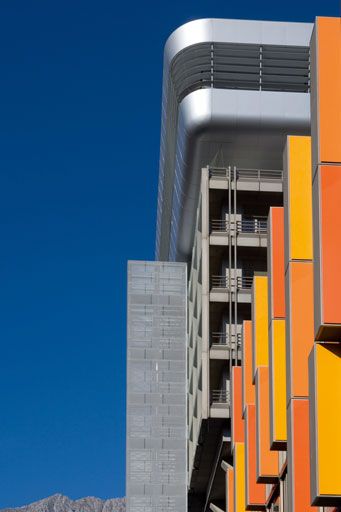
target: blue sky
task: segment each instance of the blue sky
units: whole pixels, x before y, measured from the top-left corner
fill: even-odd
[[[242,2],[210,0],[125,2],[78,0],[2,0],[0,7],[1,70],[0,75],[0,214],[1,230],[0,273],[0,507],[18,506],[60,491],[74,498],[89,495],[105,498],[124,495],[125,456],[125,345],[126,259],[153,259],[159,147],[162,53],[165,40],[172,30],[184,22],[201,17],[220,17],[312,21],[315,15],[339,15],[339,1],[288,0],[284,2],[247,0]]]

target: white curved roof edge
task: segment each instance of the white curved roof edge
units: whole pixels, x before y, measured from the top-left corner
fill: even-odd
[[[179,107],[178,137],[182,142],[178,147],[177,161],[182,163],[176,169],[177,177],[176,181],[182,185],[178,193],[180,203],[176,209],[178,213],[175,224],[176,228],[176,252],[173,256],[175,260],[183,261],[187,259],[192,249],[193,232],[201,175],[196,168],[196,154],[202,140],[208,137],[210,133],[218,133],[231,143],[241,137],[255,136],[262,139],[264,144],[269,140],[270,145],[274,136],[284,137],[287,133],[305,135],[310,133],[310,93],[262,91],[206,89],[202,89],[193,92],[184,98]]]
[[[227,19],[199,19],[188,22],[177,28],[169,37],[166,42],[164,50],[164,65],[167,69],[174,57],[182,50],[192,45],[207,42],[218,42],[249,44],[285,45],[294,46],[308,46],[310,42],[313,27],[313,23],[270,21],[244,20]]]

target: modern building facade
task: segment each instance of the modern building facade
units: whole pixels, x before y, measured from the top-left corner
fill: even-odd
[[[186,506],[192,512],[263,510],[293,512],[341,510],[341,302],[338,297],[341,286],[340,246],[341,228],[341,24],[340,18],[317,18],[315,24],[226,20],[198,20],[180,27],[168,39],[165,49],[162,108],[161,146],[156,247],[156,259],[187,270],[186,316],[187,320],[186,350],[186,412],[181,423],[186,425]],[[141,512],[156,512],[156,508],[140,508]],[[128,465],[127,482],[132,478]]]

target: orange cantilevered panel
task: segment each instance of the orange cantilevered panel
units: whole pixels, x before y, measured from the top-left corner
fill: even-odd
[[[234,366],[232,369],[232,395],[231,406],[232,412],[231,416],[232,430],[231,434],[232,448],[235,443],[240,442],[244,442],[244,427],[242,415],[242,368],[239,366]]]
[[[256,455],[257,483],[272,483],[278,481],[278,469],[279,465],[278,456],[278,452],[274,451],[270,451],[270,425],[269,402],[269,371],[268,367],[258,367],[257,369],[255,383],[256,381],[256,432],[257,436],[256,443]]]
[[[288,408],[288,437],[287,460],[288,503],[290,512],[307,512],[317,510],[310,504],[310,457],[309,434],[309,399],[291,399]]]
[[[245,492],[246,510],[265,510],[266,498],[266,484],[257,483],[256,463],[256,406],[252,404],[246,405],[245,416]]]
[[[232,468],[228,468],[226,474],[226,485],[227,487],[226,492],[226,511],[229,512],[234,512],[234,469]]]
[[[253,385],[252,366],[252,322],[248,320],[243,322],[243,328],[242,335],[243,339],[242,346],[242,391],[243,413],[244,415],[245,407],[249,404],[255,404],[255,386]]]
[[[269,318],[285,318],[285,274],[284,251],[284,207],[271,207],[270,210],[268,224],[268,260],[269,311]]]
[[[312,261],[293,261],[288,264],[286,275],[286,288],[287,294],[286,298],[287,310],[286,337],[286,368],[287,376],[286,381],[287,403],[291,398],[308,397],[309,393],[308,360],[310,352],[314,343],[314,326],[313,265]]]
[[[255,378],[256,371],[259,366],[268,366],[268,278],[264,275],[255,275],[254,277],[252,291],[252,326],[253,330],[252,335],[252,363],[253,381]]]
[[[286,412],[287,404],[286,381],[286,348],[285,325],[285,319],[272,319],[269,329],[269,359],[270,413],[270,441],[271,449],[278,450],[285,450],[287,438],[287,425]]]
[[[314,504],[321,506],[341,505],[341,393],[341,343],[316,343],[309,358],[310,393],[309,397],[310,401],[311,471],[311,496]]]
[[[236,442],[234,448],[233,454],[234,460],[234,512],[245,512],[246,508],[245,507],[245,447],[244,443]]]
[[[311,112],[313,165],[314,255],[315,309],[315,339],[319,341],[341,341],[341,306],[338,297],[341,284],[341,269],[339,263],[339,259],[341,243],[341,206],[340,201],[341,179],[341,18],[317,17],[311,41]]]
[[[313,181],[314,213],[314,277],[315,309],[315,339],[324,341],[341,340],[341,303],[339,299],[341,286],[341,267],[340,263],[341,245],[341,163],[339,166],[333,165],[320,165]],[[340,147],[341,145],[341,130],[340,132]]]
[[[317,165],[324,163],[341,163],[341,145],[340,141],[341,125],[341,18],[317,17],[311,41],[311,60],[312,64],[311,81],[311,111],[313,146],[313,172],[316,172]]]

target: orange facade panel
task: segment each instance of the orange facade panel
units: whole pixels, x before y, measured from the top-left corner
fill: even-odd
[[[246,406],[245,413],[245,419],[244,423],[245,429],[245,494],[246,510],[265,510],[266,498],[266,484],[257,483],[256,460],[256,406],[250,404]]]
[[[341,270],[338,262],[341,244],[341,220],[340,216],[341,208],[340,200],[341,182],[341,18],[319,17],[316,21],[311,41],[312,68],[311,75],[311,110],[313,169],[314,249],[315,309],[315,338],[319,341],[341,341],[341,309],[338,294],[341,284]]]
[[[242,352],[242,387],[243,415],[247,404],[255,404],[255,386],[253,385],[252,364],[252,321],[243,321],[243,330],[242,337],[243,335]]]
[[[239,366],[234,366],[232,369],[232,397],[231,404],[232,414],[231,423],[232,427],[231,430],[232,446],[238,442],[244,442],[244,426],[242,414],[242,368]]]
[[[257,483],[272,483],[278,481],[278,469],[279,465],[278,456],[278,452],[274,451],[270,451],[270,423],[269,400],[269,371],[268,367],[260,367],[257,369],[255,382],[256,384],[256,432],[257,436],[256,441],[256,463]]]
[[[341,245],[341,166],[331,165],[320,165],[313,181],[314,213],[314,249],[315,257],[314,261],[315,299],[315,336],[317,340],[329,341],[334,340],[341,341],[341,302],[339,298],[341,286],[341,267],[340,263]],[[340,147],[341,145],[341,131],[340,133]]]
[[[309,360],[310,386],[310,405],[311,467],[311,497],[315,505],[321,505],[329,506],[341,504],[341,394],[341,343],[327,343],[325,344],[315,344]]]
[[[229,468],[226,473],[226,511],[229,512],[234,512],[234,472],[233,468]]]
[[[269,299],[269,318],[285,318],[285,276],[284,249],[284,208],[280,207],[272,207],[269,214],[268,229],[268,281],[269,291],[268,295]]]
[[[310,504],[310,456],[309,433],[309,399],[293,399],[289,402],[288,409],[288,437],[287,460],[288,503],[290,512],[312,512],[317,509]]]
[[[286,304],[288,304],[287,312],[286,335],[286,370],[287,376],[286,381],[287,403],[291,398],[308,397],[309,391],[308,360],[309,355],[314,343],[314,330],[313,263],[310,261],[293,261],[288,264],[286,275]]]
[[[287,404],[286,381],[286,348],[285,319],[272,319],[269,329],[269,375],[270,379],[269,383],[270,389],[270,443],[271,449],[278,450],[286,450],[287,430],[286,408]]]
[[[311,107],[313,150],[313,171],[316,172],[317,165],[325,163],[341,163],[341,66],[341,18],[319,17],[316,21],[311,42],[312,67],[311,80]]]

